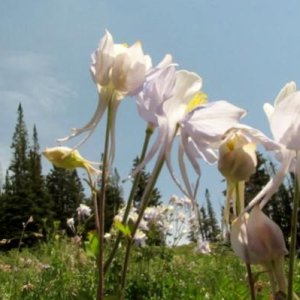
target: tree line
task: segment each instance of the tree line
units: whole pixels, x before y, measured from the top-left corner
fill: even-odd
[[[0,195],[0,241],[6,239],[19,239],[27,221],[31,216],[33,220],[25,230],[46,238],[48,231],[58,224],[59,228],[67,230],[67,218],[76,217],[76,210],[81,203],[91,204],[91,200],[85,195],[83,185],[76,170],[66,170],[53,166],[47,174],[43,175],[40,149],[37,129],[34,125],[30,139],[26,125],[22,106],[20,103],[17,109],[17,119],[11,145],[11,160],[5,174],[1,172]],[[291,205],[294,193],[294,178],[291,174],[273,197],[264,210],[281,228],[287,241],[289,236],[290,229]],[[107,201],[105,213],[106,217],[105,228],[106,233],[110,230],[114,215],[125,202],[118,172],[115,168],[109,178],[106,197]],[[201,205],[199,209],[200,234],[202,239],[213,241],[217,239],[221,231],[210,197],[209,190],[205,191],[205,204]],[[272,161],[265,159],[262,154],[258,152],[258,162],[256,173],[252,175],[246,185],[245,202],[249,202],[269,180],[275,174],[275,167]],[[134,206],[138,209],[140,200],[150,175],[143,168],[140,182],[134,197]],[[149,205],[153,206],[161,204],[161,193],[156,187],[152,193]],[[133,161],[133,170],[138,164],[140,158],[136,157]],[[195,240],[195,236],[190,232],[190,240]],[[90,229],[95,225],[90,221]],[[300,236],[298,236],[298,245],[300,245]],[[300,227],[298,223],[298,232],[300,232]]]
[[[4,175],[1,170],[0,197],[0,241],[19,239],[26,223],[26,232],[32,234],[46,238],[49,231],[58,226],[59,229],[68,230],[67,219],[73,217],[76,219],[76,210],[82,202],[92,207],[90,198],[85,195],[83,185],[76,170],[67,170],[53,166],[46,176],[42,172],[42,160],[39,143],[37,129],[35,124],[30,138],[26,125],[23,110],[21,102],[17,109],[17,120],[12,138],[11,149],[11,159],[8,168]],[[106,192],[106,197],[107,201],[105,213],[105,231],[109,231],[113,221],[114,216],[124,202],[123,191],[120,182],[120,178],[117,169],[114,169],[108,180]],[[141,179],[138,188],[134,197],[134,205],[138,208],[141,194],[142,194],[150,175],[143,169],[141,173]],[[152,192],[150,205],[157,205],[161,203],[160,199],[162,195],[156,187]],[[88,225],[90,229],[94,228],[93,219]],[[133,163],[133,169],[138,163],[138,156]],[[33,221],[27,224],[30,217]]]

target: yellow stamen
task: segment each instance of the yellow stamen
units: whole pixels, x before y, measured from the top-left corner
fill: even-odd
[[[186,110],[188,113],[192,111],[197,107],[207,102],[208,96],[203,92],[198,92],[189,102]]]

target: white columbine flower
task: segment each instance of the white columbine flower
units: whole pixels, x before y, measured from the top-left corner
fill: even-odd
[[[68,227],[74,232],[75,232],[75,223],[74,218],[68,218],[66,222]]]
[[[251,201],[246,209],[249,209],[260,202],[260,207],[263,207],[277,190],[283,181],[286,174],[290,171],[296,173],[299,181],[300,167],[299,153],[300,147],[300,92],[296,90],[296,83],[291,82],[286,84],[279,93],[274,102],[274,106],[268,103],[264,104],[264,109],[268,118],[271,130],[275,141],[280,145],[280,149],[277,153],[277,158],[281,163],[280,168],[272,179],[267,184],[255,198]]]
[[[220,101],[207,104],[203,104],[206,100],[206,95],[200,92],[202,85],[202,80],[197,74],[183,70],[179,71],[175,71],[174,65],[169,60],[167,64],[163,64],[161,69],[158,68],[151,78],[146,81],[144,85],[143,90],[139,95],[138,105],[141,116],[148,122],[157,127],[159,132],[157,139],[143,161],[137,168],[134,173],[135,174],[158,152],[158,160],[166,160],[170,172],[173,178],[186,195],[190,197],[194,196],[187,174],[183,158],[185,153],[196,172],[200,177],[200,167],[196,158],[203,158],[209,162],[215,162],[217,158],[213,148],[219,143],[225,131],[235,125],[245,113],[245,111],[225,101]],[[178,156],[181,173],[185,186],[185,190],[175,176],[171,162],[170,155],[173,141],[176,135],[180,135],[180,143]],[[154,109],[150,109],[152,101]]]
[[[73,129],[72,134],[65,138],[57,140],[60,142],[64,142],[74,137],[86,132],[86,136],[76,147],[82,144],[92,134],[107,108],[108,108],[110,116],[110,131],[111,137],[110,158],[112,161],[114,154],[114,141],[115,121],[117,109],[120,102],[125,96],[129,96],[136,95],[141,89],[147,73],[151,66],[151,59],[148,55],[144,55],[140,42],[137,42],[130,47],[125,44],[115,44],[110,33],[107,31],[101,40],[98,48],[92,56],[92,60],[91,71],[93,79],[97,87],[99,97],[97,109],[89,122],[83,127],[79,129]]]
[[[80,220],[85,220],[83,219],[88,218],[91,214],[91,208],[84,204],[80,204],[80,205],[77,209],[77,213]]]

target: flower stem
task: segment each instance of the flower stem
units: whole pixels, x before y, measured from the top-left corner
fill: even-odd
[[[294,299],[293,298],[293,292],[294,270],[294,265],[296,253],[297,233],[298,214],[299,206],[299,190],[298,175],[300,174],[296,174],[295,177],[295,187],[293,203],[293,208],[291,224],[291,240],[289,252],[289,263],[288,284],[288,295],[287,299],[290,300]],[[298,158],[297,156],[297,161],[299,158],[299,156]],[[298,156],[298,152],[297,155]]]
[[[107,119],[105,140],[104,151],[102,165],[102,169],[101,188],[97,192],[97,204],[98,210],[96,214],[96,220],[99,219],[99,230],[98,234],[99,242],[98,265],[98,271],[99,279],[98,277],[97,296],[97,300],[104,300],[104,232],[105,202],[105,198],[107,178],[107,168],[109,144],[109,136],[111,120],[112,113],[111,104],[109,104],[108,107]]]
[[[254,282],[252,274],[251,265],[247,263],[246,264],[247,274],[249,287],[250,291],[251,300],[255,300],[256,299],[254,286]]]
[[[141,171],[135,177],[127,203],[124,215],[122,220],[122,224],[125,225],[129,214],[136,191],[137,188],[139,183]],[[112,249],[108,258],[104,266],[104,275],[107,272],[114,257],[115,257],[120,241],[121,241],[122,233],[119,231],[116,239]],[[146,154],[146,153],[153,130],[152,127],[148,126],[146,130],[146,132],[143,146],[141,154],[139,159],[139,163],[142,162]]]
[[[149,202],[150,198],[152,192],[164,163],[165,160],[163,156],[157,160],[157,161],[152,173],[151,177],[150,177],[142,197],[141,202],[141,206],[138,218],[132,230],[130,239],[128,239],[127,244],[124,262],[121,280],[121,293],[120,300],[123,300],[125,295],[125,291],[126,277],[130,254],[132,243],[132,241],[140,223],[143,217],[144,212]]]

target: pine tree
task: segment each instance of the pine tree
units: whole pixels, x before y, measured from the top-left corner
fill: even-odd
[[[207,218],[208,236],[209,240],[214,241],[216,240],[220,232],[220,228],[219,228],[215,212],[212,205],[210,198],[210,194],[208,189],[205,190],[205,195],[207,211],[208,217]]]
[[[204,206],[203,205],[200,209],[200,220],[201,224],[200,228],[202,240],[207,240],[209,237],[209,223],[206,210]]]
[[[61,228],[67,228],[66,221],[67,219],[76,216],[76,210],[80,204],[80,203],[84,202],[84,190],[79,177],[76,170],[68,170],[60,168],[53,166],[53,168],[47,176],[46,179],[46,185],[47,189],[50,199],[53,204],[53,216],[54,220],[59,221]]]
[[[133,202],[134,207],[139,208],[141,199],[147,184],[150,177],[150,173],[146,172],[144,167],[140,173],[140,178],[138,186],[134,197]],[[158,189],[154,188],[152,191],[148,204],[148,206],[156,206],[161,204],[161,195]],[[133,165],[133,170],[136,168],[139,163],[139,159],[137,156],[134,160]]]
[[[38,139],[38,135],[37,130],[34,124],[33,131],[33,136],[32,138],[33,142],[32,146],[29,151],[29,169],[31,181],[30,184],[30,197],[33,203],[32,208],[32,215],[36,224],[40,227],[44,226],[44,222],[47,221],[49,227],[51,223],[53,215],[52,210],[52,203],[50,198],[48,194],[47,194],[44,177],[42,174],[42,169],[40,149]]]
[[[18,238],[22,230],[23,222],[26,222],[31,215],[32,204],[28,196],[30,192],[29,188],[30,184],[30,177],[28,157],[28,134],[24,118],[23,110],[21,104],[19,104],[17,112],[17,121],[11,144],[12,154],[12,159],[10,163],[8,171],[6,174],[6,179],[4,188],[5,190],[5,194],[2,199],[2,214],[0,218],[0,238],[11,238],[13,237]]]

